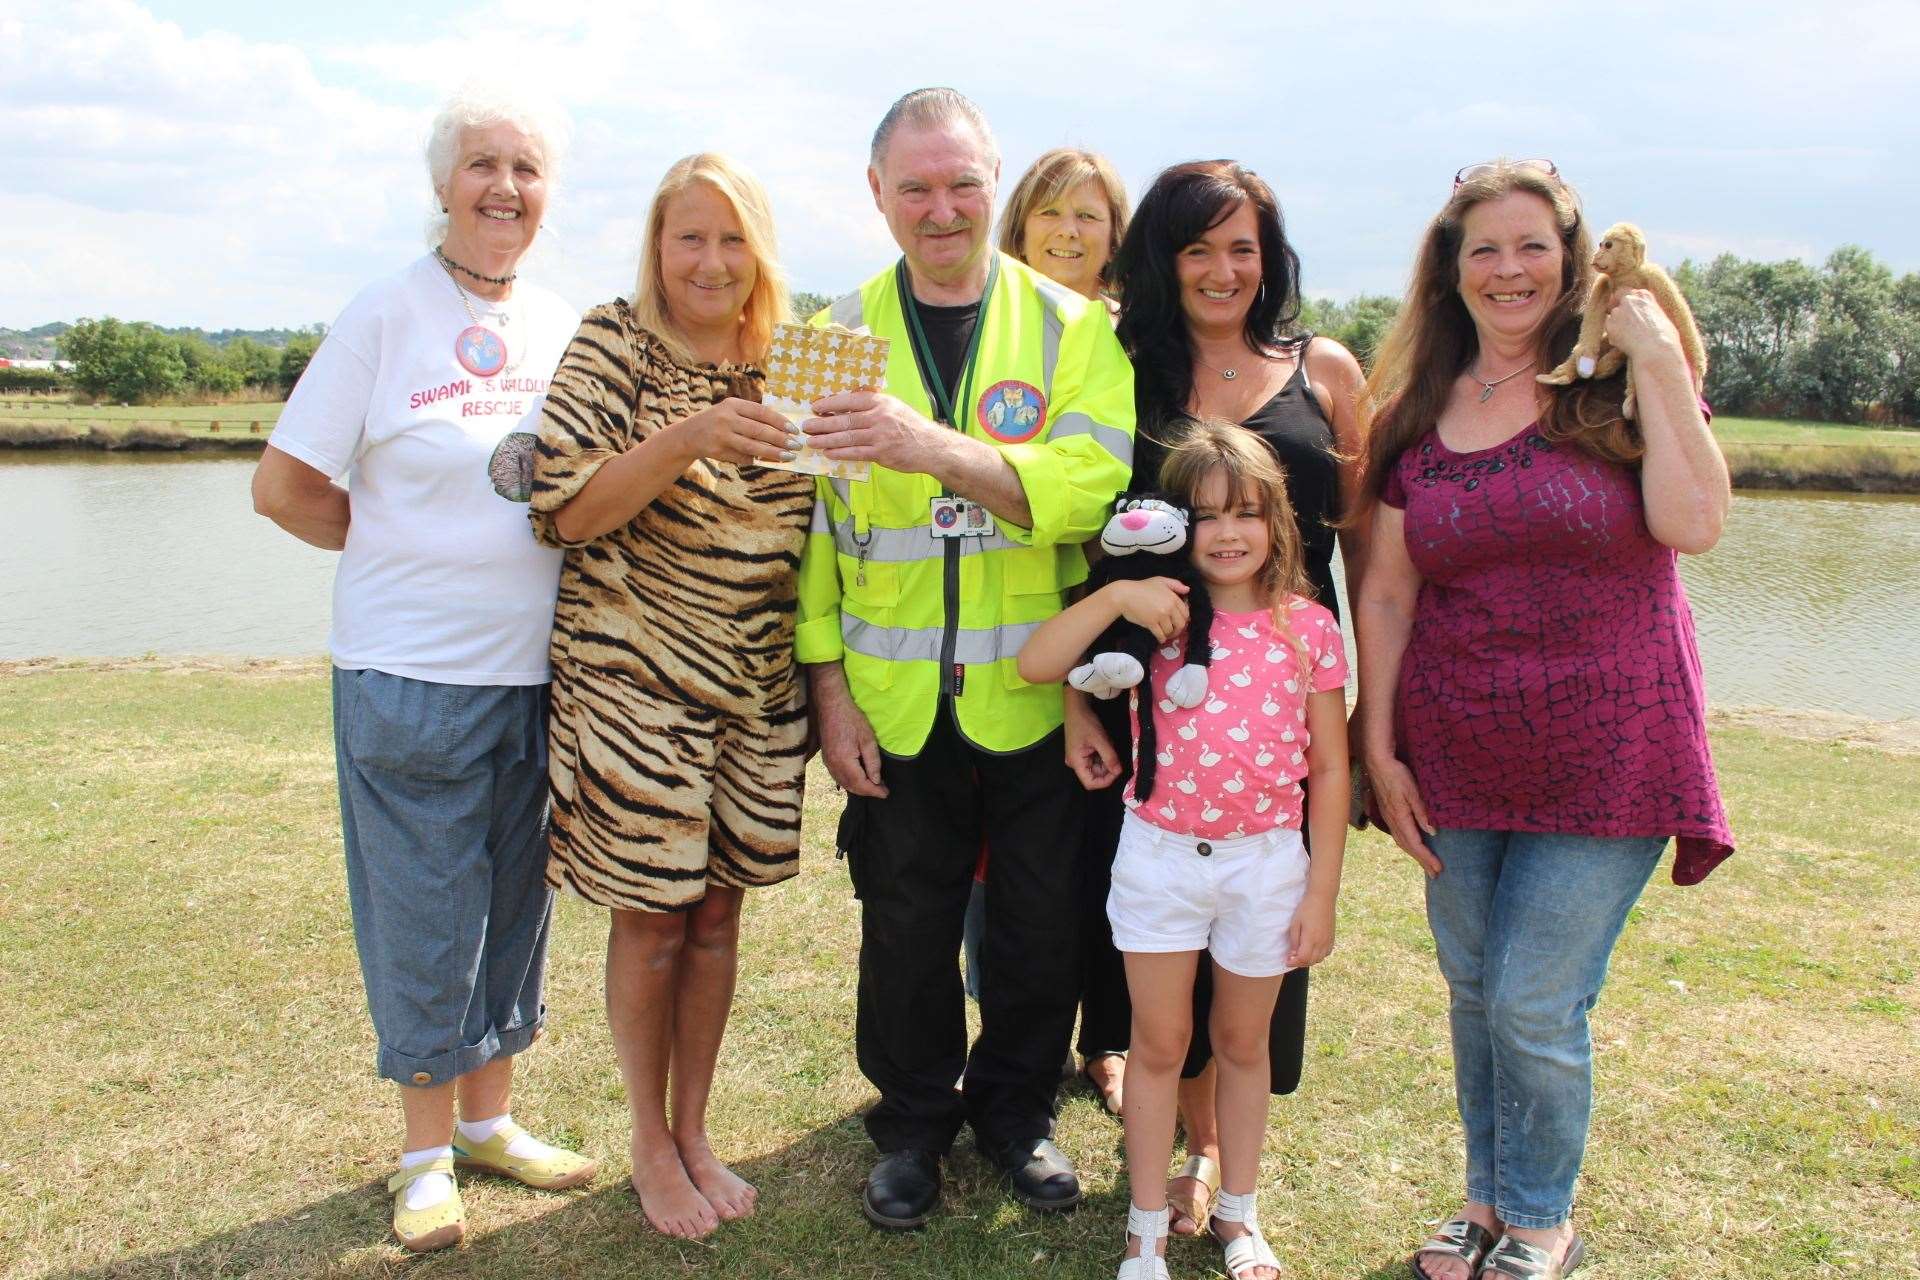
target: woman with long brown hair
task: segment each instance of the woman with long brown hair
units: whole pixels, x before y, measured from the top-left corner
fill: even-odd
[[[1425,235],[1405,303],[1369,383],[1376,404],[1363,491],[1373,507],[1372,554],[1356,608],[1361,664],[1360,746],[1379,810],[1395,841],[1425,870],[1428,918],[1449,992],[1457,1094],[1466,1140],[1465,1208],[1417,1249],[1412,1268],[1427,1280],[1558,1278],[1580,1265],[1585,1250],[1569,1219],[1592,1099],[1588,1021],[1615,941],[1670,838],[1677,838],[1674,880],[1694,884],[1732,849],[1706,739],[1701,669],[1675,554],[1711,548],[1728,513],[1729,481],[1674,328],[1647,293],[1628,291],[1608,314],[1607,338],[1630,357],[1639,420],[1623,417],[1624,376],[1558,388],[1535,382],[1571,349],[1592,278],[1591,245],[1577,197],[1547,161],[1494,162],[1466,167]]]

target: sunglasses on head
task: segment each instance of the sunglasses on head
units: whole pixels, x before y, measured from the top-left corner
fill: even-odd
[[[1491,161],[1467,165],[1458,170],[1454,176],[1452,185],[1456,188],[1466,182],[1493,174],[1503,168],[1534,171],[1549,177],[1558,177],[1557,168],[1551,160],[1543,158],[1529,158],[1511,161]]]

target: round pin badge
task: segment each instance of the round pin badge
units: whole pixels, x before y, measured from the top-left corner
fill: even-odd
[[[1036,437],[1046,424],[1046,398],[1034,385],[1018,380],[1003,380],[992,385],[980,396],[976,411],[980,426],[992,438],[1002,443],[1023,443]]]
[[[956,525],[958,518],[957,513],[953,506],[944,504],[936,507],[933,513],[934,522],[942,529],[951,529]]]
[[[504,341],[491,330],[479,325],[472,325],[462,330],[456,339],[455,352],[458,362],[470,373],[479,377],[490,377],[500,372],[506,362],[507,355]]]

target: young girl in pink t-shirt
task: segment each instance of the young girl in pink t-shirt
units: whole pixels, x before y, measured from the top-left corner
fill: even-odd
[[[1312,601],[1282,471],[1265,444],[1236,424],[1196,422],[1161,467],[1161,488],[1190,509],[1189,552],[1215,607],[1206,698],[1187,708],[1168,694],[1167,679],[1180,669],[1187,618],[1184,586],[1169,578],[1110,583],[1046,622],[1019,654],[1020,674],[1034,683],[1061,679],[1102,631],[1121,616],[1150,630],[1159,644],[1133,712],[1155,716],[1157,773],[1147,796],[1129,791],[1107,910],[1126,968],[1133,1009],[1125,1107],[1132,1236],[1119,1280],[1165,1280],[1166,1172],[1174,1137],[1176,1085],[1191,1029],[1191,992],[1200,955],[1210,951],[1215,985],[1210,1027],[1216,1061],[1222,1180],[1211,1223],[1233,1280],[1276,1280],[1279,1267],[1256,1222],[1255,1193],[1269,1100],[1268,1026],[1283,974],[1322,960],[1331,951],[1349,797],[1344,691],[1347,669],[1338,624],[1326,608]],[[1313,839],[1310,860],[1302,843],[1303,816]]]

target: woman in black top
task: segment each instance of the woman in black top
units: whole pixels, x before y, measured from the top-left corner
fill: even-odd
[[[1339,615],[1331,568],[1337,522],[1359,483],[1361,371],[1355,358],[1337,342],[1308,335],[1286,336],[1299,316],[1299,259],[1287,241],[1277,200],[1263,179],[1231,161],[1180,164],[1161,173],[1141,201],[1113,263],[1114,284],[1121,300],[1117,332],[1135,367],[1137,427],[1132,489],[1154,488],[1165,449],[1189,419],[1208,416],[1241,423],[1271,445],[1283,466],[1307,556],[1307,572],[1321,603]],[[1068,690],[1067,760],[1089,790],[1083,928],[1088,992],[1082,1019],[1105,1019],[1107,1037],[1124,1036],[1131,1016],[1120,955],[1113,947],[1104,908],[1123,809],[1121,796],[1132,753],[1125,699],[1097,702]],[[1168,1189],[1178,1234],[1202,1229],[1217,1182],[1217,1138],[1207,1024],[1211,990],[1209,965],[1198,967],[1192,1039],[1179,1095],[1191,1159]],[[1308,970],[1290,972],[1277,999],[1270,1037],[1273,1093],[1288,1094],[1298,1086],[1303,1052]],[[1338,533],[1349,593],[1356,589],[1364,562],[1364,529]]]

